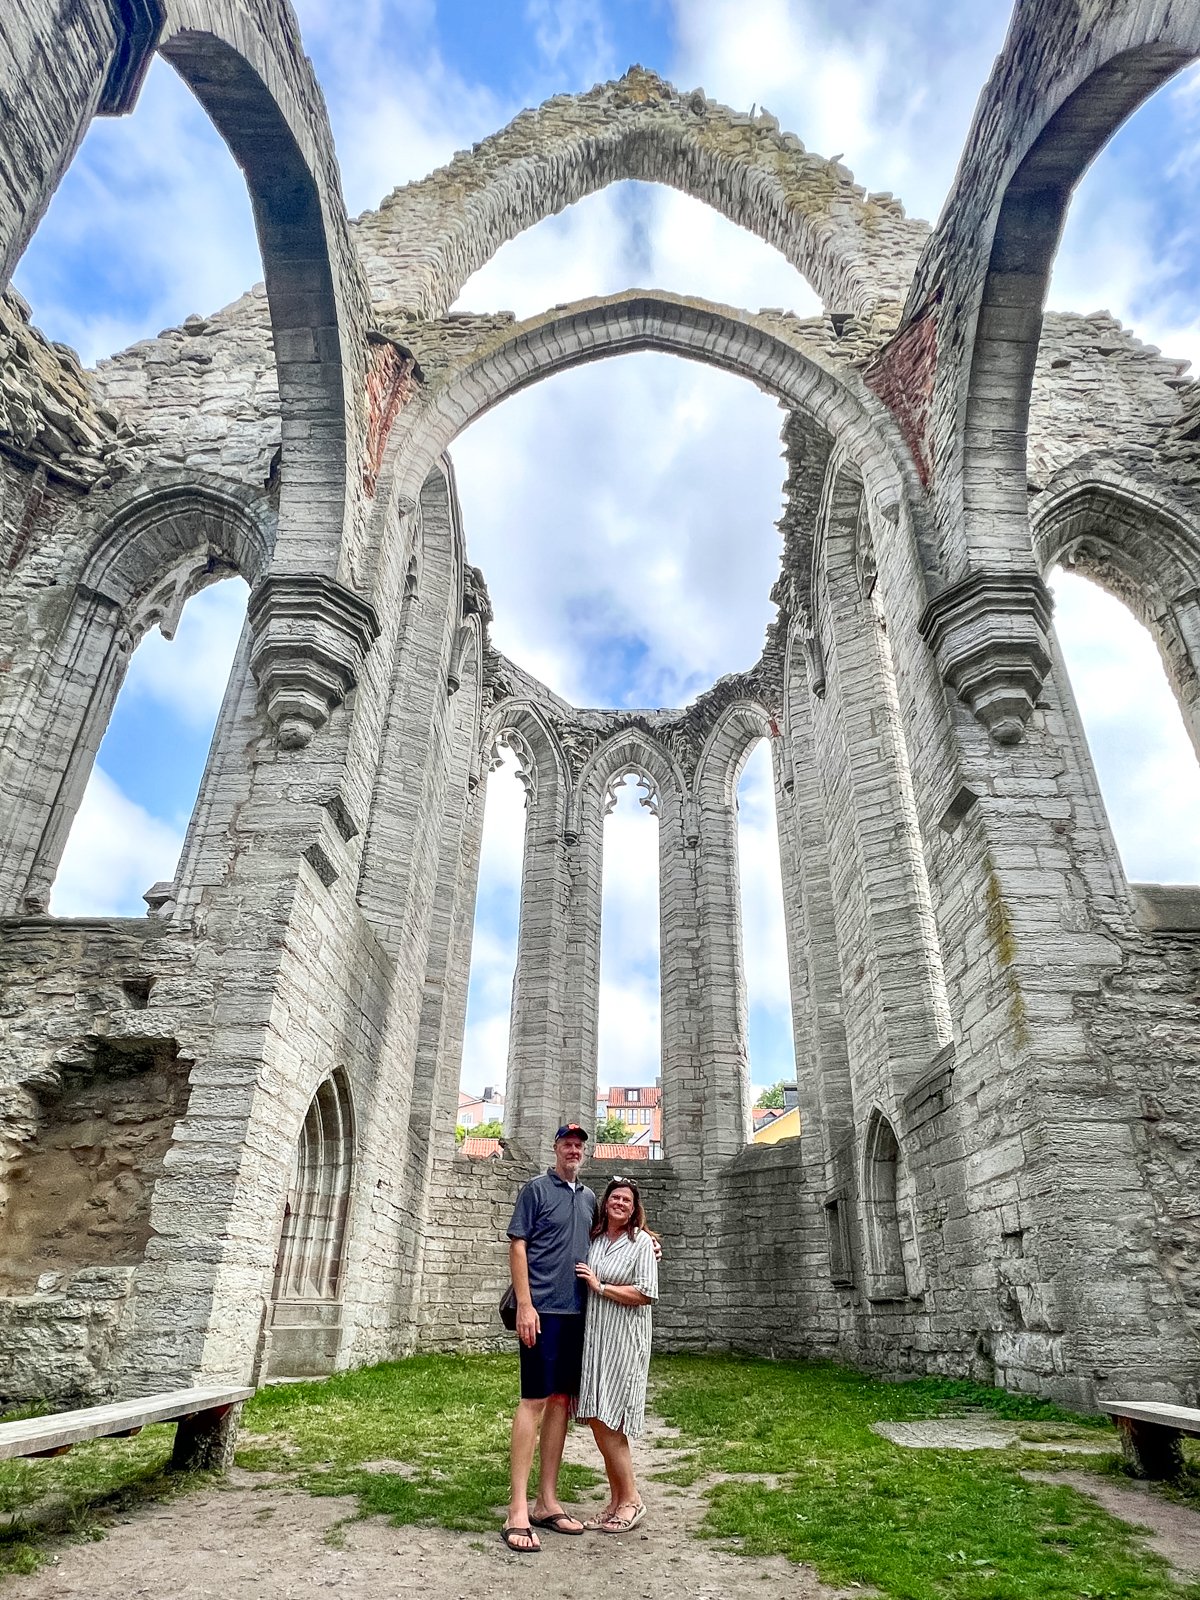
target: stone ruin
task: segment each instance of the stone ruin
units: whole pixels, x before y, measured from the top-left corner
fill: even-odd
[[[85,370],[7,294],[0,319],[0,1130],[0,1384],[4,1397],[85,1398],[334,1369],[418,1350],[495,1345],[507,1210],[557,1122],[594,1108],[602,817],[613,782],[634,773],[660,817],[664,1157],[645,1177],[665,1240],[660,1345],[836,1358],[880,1370],[968,1375],[1085,1406],[1123,1389],[1195,1401],[1200,1371],[1200,923],[1195,892],[1126,882],[1052,629],[1045,572],[1061,559],[1118,593],[1155,636],[1193,738],[1200,736],[1200,385],[1109,317],[1043,314],[1048,274],[1074,183],[1111,131],[1200,48],[1200,7],[1135,0],[1019,0],[941,221],[933,231],[759,114],[743,116],[644,71],[544,105],[356,221],[347,219],[322,100],[284,0],[22,0],[6,31],[0,246],[6,279],[92,116],[128,112],[155,49],[192,87],[246,172],[266,286]],[[447,450],[473,418],[520,387],[578,363],[634,350],[669,352],[744,376],[779,399],[788,467],[776,615],[760,662],[677,711],[579,711],[492,648],[488,591],[469,558]],[[48,916],[48,891],[132,648],[203,586],[236,571],[252,586],[249,613],[178,869],[139,919]],[[825,310],[810,320],[638,290],[517,319],[450,312],[460,287],[507,239],[609,182],[632,178],[676,186],[772,244],[814,285]],[[486,774],[498,742],[520,759],[529,805],[508,1088],[510,1161],[456,1160],[453,1133]],[[751,1145],[733,795],[747,751],[765,736],[774,762],[803,1137]]]

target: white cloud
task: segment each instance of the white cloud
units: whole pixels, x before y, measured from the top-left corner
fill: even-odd
[[[173,640],[166,640],[156,627],[142,642],[133,657],[121,692],[135,699],[153,700],[168,716],[181,719],[194,728],[213,726],[226,688],[234,655],[244,622],[249,589],[244,580],[238,577],[212,586],[192,598],[185,607]]]
[[[466,282],[455,305],[459,310],[511,310],[522,319],[555,305],[636,288],[657,288],[747,309],[776,306],[804,315],[819,314],[820,302],[805,280],[779,252],[690,195],[663,186],[624,181],[589,196],[511,239]]]
[[[142,895],[154,882],[173,878],[183,841],[183,831],[155,817],[127,797],[107,773],[95,767],[71,832],[51,895],[51,914],[58,916],[134,916],[147,914]]]
[[[517,775],[517,762],[511,751],[501,746],[499,765],[487,777],[484,820],[461,1082],[463,1087],[477,1091],[488,1085],[502,1085],[506,1073],[512,982],[516,963],[520,892],[526,815],[525,790]]]
[[[950,186],[978,95],[1006,29],[1010,0],[979,0],[951,7],[924,0],[898,7],[889,0],[859,0],[851,7],[826,0],[758,0],[750,7],[737,0],[674,0],[680,47],[670,75],[682,87],[702,86],[711,97],[741,110],[765,106],[817,154],[842,157],[868,191],[894,190],[911,214],[934,219]]]
[[[347,205],[352,215],[377,205],[395,186],[422,178],[448,161],[455,152],[490,134],[520,108],[502,100],[490,86],[465,79],[443,56],[434,36],[435,7],[420,0],[372,0],[355,8],[353,27],[348,27],[345,7],[330,0],[299,0],[296,7],[306,47],[317,62],[335,139]]]
[[[1111,823],[1128,877],[1133,881],[1200,883],[1200,770],[1153,639],[1121,603],[1081,577],[1059,571],[1050,580],[1056,600],[1055,625],[1074,689]]]
[[[200,104],[164,60],[155,57],[135,111],[130,117],[94,120],[73,165],[56,194],[17,273],[15,283],[34,308],[35,320],[50,336],[75,346],[86,364],[198,312],[209,312],[231,301],[263,275],[245,181]]]
[[[773,401],[739,379],[669,357],[641,354],[578,369],[521,393],[476,422],[453,446],[470,558],[483,567],[496,608],[496,643],[576,704],[680,705],[722,673],[751,667],[761,650],[779,558],[781,414]]]

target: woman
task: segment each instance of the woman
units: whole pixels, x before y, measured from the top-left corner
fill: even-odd
[[[589,1422],[604,1462],[611,1496],[603,1512],[584,1525],[608,1533],[626,1532],[639,1524],[646,1514],[635,1478],[628,1440],[642,1435],[652,1328],[651,1304],[657,1297],[657,1266],[653,1237],[646,1229],[644,1211],[636,1183],[617,1176],[607,1185],[592,1227],[588,1262],[576,1265],[577,1275],[587,1283],[590,1292],[586,1318],[578,1417]]]

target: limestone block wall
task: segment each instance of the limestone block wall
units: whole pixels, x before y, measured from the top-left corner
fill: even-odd
[[[1107,317],[1041,317],[1038,263],[1014,285],[1006,255],[1065,127],[1092,138],[1198,47],[1193,16],[1125,6],[1083,36],[1067,0],[1023,0],[938,233],[783,132],[634,69],[618,82],[550,102],[349,227],[327,125],[290,13],[270,0],[172,0],[160,42],[225,134],[248,176],[266,285],[84,372],[10,294],[0,307],[0,1094],[8,1202],[0,1264],[0,1388],[67,1397],[372,1360],[414,1348],[487,1348],[504,1341],[495,1317],[512,1198],[558,1120],[589,1113],[594,1082],[603,814],[613,784],[632,775],[659,818],[665,1141],[669,1159],[637,1172],[664,1246],[658,1345],[832,1355],[886,1370],[963,1372],[1084,1404],[1122,1383],[1194,1398],[1200,1333],[1194,1150],[1200,1115],[1196,932],[1167,918],[1150,927],[1124,878],[1052,631],[1042,574],[1060,557],[1119,593],[1150,626],[1200,742],[1200,389]],[[759,662],[678,710],[578,710],[495,653],[445,450],[480,411],[565,366],[629,349],[670,350],[753,379],[786,407],[787,476],[778,612]],[[201,586],[236,571],[253,586],[250,613],[170,900],[153,919],[62,923],[43,915],[57,863],[133,646]],[[636,290],[529,318],[445,314],[468,275],[523,227],[623,177],[675,183],[769,241],[812,278],[827,307],[814,321]],[[466,1164],[451,1152],[487,767],[495,739],[518,752],[530,796],[508,1099],[514,1160]],[[803,1138],[764,1150],[746,1146],[745,1012],[732,794],[757,737],[773,741]],[[0,137],[0,199],[0,251],[17,251],[90,115],[130,104],[154,37],[76,5],[63,71],[46,76],[47,8],[26,0],[0,74],[24,110]],[[315,1097],[337,1080],[341,1255],[303,1285],[274,1270]],[[37,1197],[40,1170],[95,1218],[70,1259]]]

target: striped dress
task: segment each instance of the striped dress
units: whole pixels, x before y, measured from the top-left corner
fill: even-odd
[[[581,1381],[577,1417],[582,1420],[594,1418],[634,1439],[643,1431],[652,1327],[652,1305],[626,1306],[592,1292],[587,1307]],[[623,1233],[615,1242],[603,1234],[592,1242],[587,1262],[603,1284],[634,1285],[652,1300],[658,1298],[657,1265],[650,1236],[642,1231],[633,1237]]]

